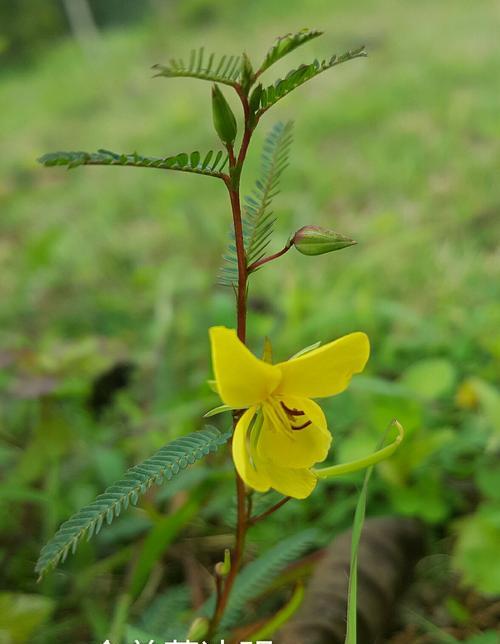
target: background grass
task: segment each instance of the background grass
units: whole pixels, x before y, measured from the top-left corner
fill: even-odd
[[[201,413],[218,403],[204,383],[210,374],[206,328],[213,324],[234,325],[232,292],[213,286],[231,219],[223,186],[207,178],[125,168],[42,169],[34,161],[41,153],[58,149],[111,150],[159,155],[216,147],[209,108],[209,83],[151,78],[150,66],[201,45],[221,53],[239,53],[243,48],[258,62],[277,35],[311,25],[327,32],[267,73],[270,82],[300,63],[366,43],[370,57],[335,68],[292,94],[263,119],[243,180],[249,189],[259,165],[259,143],[276,120],[296,120],[292,160],[275,203],[278,224],[273,249],[304,224],[323,224],[358,240],[358,246],[316,259],[291,252],[253,277],[250,295],[249,344],[258,352],[265,334],[272,338],[276,357],[285,357],[306,345],[362,328],[370,335],[374,352],[365,375],[356,379],[349,391],[325,404],[335,438],[334,461],[358,456],[373,448],[391,417],[399,417],[409,437],[397,456],[376,471],[370,512],[416,515],[432,526],[432,549],[448,553],[462,580],[486,595],[500,592],[500,580],[489,564],[498,551],[500,512],[495,458],[500,433],[500,216],[500,58],[497,3],[485,0],[473,6],[468,2],[287,1],[285,17],[282,3],[198,2],[174,5],[148,22],[105,33],[85,52],[70,40],[60,42],[29,66],[5,68],[0,78],[2,141],[0,160],[0,318],[1,358],[0,461],[4,478],[0,495],[2,581],[3,601],[39,601],[44,625],[5,641],[97,641],[108,633],[114,599],[125,578],[130,551],[157,519],[152,503],[119,521],[40,587],[31,572],[39,549],[61,521],[122,474],[123,470],[172,438],[201,426]],[[324,542],[351,522],[359,478],[319,489],[307,503],[290,503],[267,523],[256,525],[250,540],[260,550],[314,521]],[[210,494],[204,488],[190,500],[204,510],[178,527],[181,541],[219,535],[232,490],[223,468]],[[123,362],[135,365],[131,383],[98,418],[90,411],[87,398],[104,370]],[[135,597],[128,621],[137,622],[150,603],[185,574],[173,554],[151,564],[164,573],[151,595]],[[0,632],[22,628],[1,622]]]

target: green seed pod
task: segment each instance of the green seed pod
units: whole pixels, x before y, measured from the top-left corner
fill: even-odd
[[[339,233],[316,226],[304,226],[295,233],[292,242],[298,251],[305,255],[318,255],[339,250],[356,244],[357,242]]]
[[[237,131],[237,126],[236,119],[230,107],[223,94],[217,85],[215,83],[212,88],[212,99],[213,119],[215,130],[222,141],[227,145],[233,145]]]

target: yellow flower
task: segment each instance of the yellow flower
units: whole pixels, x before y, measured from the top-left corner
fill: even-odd
[[[305,498],[314,490],[318,478],[309,468],[326,458],[332,440],[323,411],[312,399],[336,395],[347,387],[352,376],[362,371],[369,357],[369,341],[364,333],[358,332],[350,334],[284,362],[273,365],[254,356],[238,338],[234,330],[219,326],[210,328],[213,368],[218,392],[224,404],[233,409],[247,409],[240,418],[235,429],[232,446],[233,457],[238,473],[248,486],[260,492],[265,492],[272,488],[285,495],[297,498]]]

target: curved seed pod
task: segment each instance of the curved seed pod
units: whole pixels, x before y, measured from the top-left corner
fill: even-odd
[[[365,524],[358,554],[358,644],[372,644],[382,636],[389,625],[394,605],[417,560],[423,553],[424,534],[421,524],[415,520],[392,517],[368,519]],[[296,644],[301,641],[310,644],[344,644],[346,633],[346,621],[351,535],[350,530],[334,540],[311,579],[302,605],[294,617],[278,632],[273,640],[277,644]]]

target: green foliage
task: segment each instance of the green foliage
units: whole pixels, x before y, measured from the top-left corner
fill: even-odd
[[[277,79],[274,84],[262,89],[256,87],[250,99],[256,110],[259,116],[265,112],[277,102],[286,96],[292,91],[323,72],[345,62],[361,57],[365,57],[367,54],[364,46],[353,50],[348,51],[340,56],[334,55],[329,59],[321,61],[316,60],[310,64],[305,64],[300,66],[296,69],[291,70],[284,79]],[[258,92],[258,97],[254,94]]]
[[[73,152],[58,152],[48,153],[39,158],[39,162],[46,167],[57,166],[66,166],[70,169],[83,165],[108,165],[142,167],[182,171],[211,176],[220,177],[227,162],[227,156],[221,150],[215,153],[211,150],[202,158],[199,152],[195,151],[189,154],[183,153],[166,157],[145,157],[136,153],[128,154],[119,154],[100,148],[97,152],[91,153],[79,151]]]
[[[500,392],[497,387],[481,378],[476,377],[465,381],[457,394],[458,401],[461,401],[465,394],[464,406],[473,408],[477,406],[481,409],[488,424],[492,431],[490,448],[500,447]]]
[[[279,37],[276,42],[269,50],[264,60],[259,69],[259,74],[263,72],[276,62],[295,49],[313,39],[322,35],[323,31],[304,29],[294,34],[288,34],[282,37]]]
[[[160,20],[156,24],[101,33],[98,56],[83,57],[76,43],[52,38],[50,56],[38,56],[29,69],[4,71],[0,87],[3,153],[0,158],[1,246],[0,315],[2,319],[0,465],[3,480],[0,502],[2,588],[53,596],[56,608],[32,642],[103,641],[116,595],[123,590],[142,539],[153,524],[144,511],[130,512],[101,533],[97,549],[83,543],[71,579],[59,574],[35,586],[31,564],[41,544],[68,515],[68,509],[87,505],[105,486],[97,445],[134,464],[174,437],[190,430],[192,420],[218,403],[204,386],[209,361],[205,331],[215,320],[233,325],[232,291],[213,289],[214,248],[228,224],[220,208],[223,186],[214,181],[198,186],[186,176],[175,182],[145,171],[134,177],[129,169],[77,174],[70,179],[32,164],[38,151],[102,145],[122,151],[208,149],[214,139],[209,114],[196,119],[208,86],[156,85],[156,97],[146,69],[166,48],[180,52],[187,42],[218,41],[235,53],[242,47],[241,24],[248,26],[250,50],[266,52],[269,34],[283,32],[282,0],[269,0],[265,26],[260,3],[194,1],[200,17],[188,27],[177,18],[185,3],[170,3],[168,43]],[[377,443],[380,424],[394,415],[404,421],[407,446],[378,468],[370,483],[372,513],[396,513],[414,488],[420,496],[419,517],[437,492],[446,512],[431,531],[431,547],[440,553],[455,532],[448,519],[471,511],[467,490],[492,491],[496,482],[478,471],[485,452],[499,443],[500,269],[498,260],[500,184],[497,165],[499,136],[500,56],[495,2],[485,2],[471,14],[470,3],[393,3],[390,11],[371,12],[371,2],[339,3],[323,0],[315,4],[315,20],[339,46],[360,29],[369,35],[373,62],[343,68],[336,86],[305,84],[300,93],[301,124],[289,190],[279,198],[286,226],[295,231],[312,214],[316,224],[352,233],[361,244],[342,258],[330,255],[311,262],[297,254],[285,258],[286,271],[268,271],[250,295],[251,320],[249,340],[257,351],[265,334],[271,336],[277,360],[320,338],[326,340],[358,328],[368,331],[374,349],[367,368],[372,386],[357,377],[347,391],[323,406],[336,438],[331,458],[341,462],[369,452]],[[354,477],[319,487],[307,502],[292,501],[253,528],[248,543],[265,551],[285,535],[311,524],[327,534],[352,524]],[[230,470],[218,469],[209,498],[180,547],[210,560],[215,534],[205,541],[207,532],[224,533],[234,487]],[[95,376],[116,361],[116,353],[139,363],[149,355],[154,362],[94,423],[89,421],[85,398]],[[402,375],[412,363],[436,358],[449,360],[469,394],[463,397],[460,384],[426,401],[402,383]],[[201,462],[157,491],[154,506],[162,514],[174,487],[190,496],[200,481]],[[93,345],[85,359],[54,366],[61,354],[91,336]],[[297,2],[289,7],[292,22],[310,25],[311,6]],[[181,568],[167,565],[157,593],[163,593]],[[28,392],[55,378],[56,393]],[[49,404],[62,426],[56,433],[46,412]],[[18,23],[24,28],[29,17],[24,1]],[[258,166],[250,156],[247,177],[258,175]],[[164,561],[158,560],[151,575],[151,590]],[[284,121],[292,104],[276,105]],[[181,549],[176,545],[166,555],[169,561]],[[102,349],[113,343],[112,355]],[[100,366],[87,370],[89,360]]]
[[[279,192],[279,184],[281,176],[288,165],[288,161],[292,137],[293,122],[289,121],[284,124],[279,122],[274,126],[268,135],[263,147],[260,178],[256,182],[251,194],[245,197],[243,223],[244,227],[245,247],[248,264],[252,264],[262,258],[271,238],[274,223],[273,214],[270,208],[273,199]]]
[[[288,565],[316,543],[318,536],[317,530],[307,528],[281,541],[242,569],[237,578],[220,626],[221,629],[229,629],[239,622],[244,614],[246,604],[264,591],[269,585]],[[203,613],[209,615],[213,609],[213,598],[204,606]]]
[[[141,463],[129,469],[121,480],[106,489],[94,502],[80,510],[61,526],[56,534],[41,551],[35,570],[41,577],[49,570],[57,566],[59,562],[65,560],[70,550],[74,553],[78,545],[85,536],[89,541],[93,535],[99,532],[105,519],[109,526],[123,509],[127,509],[130,503],[136,504],[140,495],[144,494],[153,484],[161,484],[165,479],[170,480],[181,471],[217,448],[228,440],[230,434],[222,434],[217,429],[207,426],[207,428],[187,435],[173,441],[162,448],[158,452]]]
[[[284,124],[280,122],[274,125],[266,138],[263,148],[260,176],[250,194],[244,198],[244,209],[242,223],[247,265],[249,266],[263,257],[271,239],[274,224],[276,220],[270,208],[273,199],[279,192],[279,184],[281,176],[288,164],[288,160],[292,138],[293,121]],[[231,233],[229,246],[223,258],[224,263],[219,272],[218,281],[221,285],[231,286],[237,283],[238,273],[236,250],[234,239],[234,233]]]
[[[403,376],[402,381],[409,389],[424,400],[435,400],[441,398],[450,392],[455,384],[456,378],[456,371],[453,365],[448,360],[436,358],[418,361],[410,366],[405,372]]]
[[[184,585],[179,585],[171,587],[163,593],[157,595],[144,611],[140,619],[137,624],[128,628],[126,635],[132,642],[134,638],[148,641],[149,639],[168,640],[173,640],[180,637],[180,636],[187,626],[180,621],[183,614],[189,614],[190,600],[188,587]],[[154,637],[144,637],[144,633],[154,634]]]
[[[164,65],[156,64],[153,69],[158,70],[157,77],[190,77],[215,82],[232,86],[236,86],[241,72],[239,56],[223,56],[217,60],[213,53],[207,57],[202,46],[197,50],[192,50],[187,64],[181,59],[171,59],[170,65]]]
[[[27,594],[4,592],[0,592],[0,642],[8,644],[11,643],[20,643],[32,641],[32,639],[54,609],[54,603],[50,598],[32,594]]]
[[[487,454],[483,459],[478,460],[475,479],[480,492],[487,498],[500,503],[500,469],[498,466],[498,453],[496,451]]]
[[[269,585],[285,567],[314,545],[318,536],[317,532],[313,529],[308,529],[299,532],[283,540],[245,567],[239,575],[236,582],[221,624],[221,628],[228,628],[235,625],[242,617],[246,604],[265,590]]]
[[[478,634],[468,638],[464,642],[464,644],[498,644],[498,631],[489,630]]]
[[[196,50],[192,50],[189,60],[186,64],[183,59],[171,59],[169,65],[156,64],[152,67],[157,71],[156,77],[162,76],[170,78],[179,77],[189,77],[211,81],[236,87],[240,84],[247,90],[251,86],[255,79],[250,61],[246,54],[242,55],[240,64],[240,56],[223,56],[217,59],[214,53],[207,56],[203,47]],[[257,73],[258,76],[280,59],[298,47],[321,35],[322,31],[305,29],[295,34],[291,34],[278,38],[276,42],[269,50]]]
[[[368,486],[374,467],[372,464],[365,472],[363,483],[357,502],[352,530],[351,550],[349,576],[348,589],[347,618],[347,626],[345,644],[357,644],[357,575],[358,553],[365,516],[368,490]]]
[[[191,495],[188,501],[178,509],[168,515],[157,518],[152,528],[145,539],[135,565],[133,574],[130,580],[129,594],[135,599],[143,589],[155,565],[166,551],[182,528],[196,515],[200,507],[196,492]]]
[[[4,56],[10,58],[18,63],[20,59],[28,59],[38,53],[45,45],[68,32],[67,21],[60,3],[56,2],[33,3],[29,0],[20,0],[14,3],[0,2],[0,59]]]
[[[498,565],[492,565],[492,562],[498,562],[500,538],[500,504],[496,502],[487,502],[482,504],[475,513],[461,519],[457,524],[458,534],[453,557],[453,562],[455,569],[459,570],[466,584],[472,585],[483,593],[495,597],[500,593],[500,569]]]

